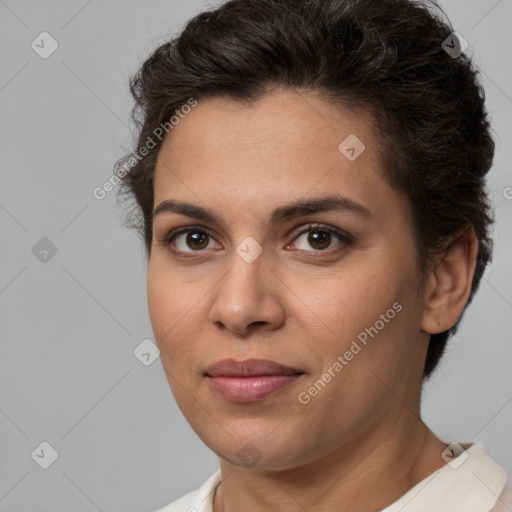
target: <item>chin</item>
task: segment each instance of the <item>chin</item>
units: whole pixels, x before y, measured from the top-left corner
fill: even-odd
[[[238,430],[231,428],[219,436],[218,432],[200,433],[196,431],[204,443],[220,458],[232,465],[249,469],[257,469],[271,471],[281,471],[300,466],[305,450],[315,454],[315,449],[300,446],[299,443],[304,439],[303,435],[298,435],[297,438],[271,433],[272,429],[267,428],[259,430],[253,428],[249,434],[246,430],[243,434]]]

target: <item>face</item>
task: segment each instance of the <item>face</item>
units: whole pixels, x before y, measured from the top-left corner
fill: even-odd
[[[250,107],[225,98],[202,100],[164,139],[155,170],[155,209],[152,246],[148,270],[148,302],[150,317],[165,373],[178,405],[193,429],[215,453],[232,464],[278,469],[298,467],[339,450],[347,450],[366,434],[377,439],[404,413],[403,401],[414,401],[419,392],[426,341],[420,327],[424,304],[417,291],[420,277],[408,199],[386,183],[377,138],[370,118],[330,104],[316,95],[282,91],[268,94]],[[214,365],[225,359],[240,363],[252,360],[254,365]]]

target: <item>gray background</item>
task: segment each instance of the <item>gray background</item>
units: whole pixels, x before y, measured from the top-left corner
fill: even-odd
[[[146,264],[141,242],[134,233],[121,226],[123,211],[115,207],[115,190],[100,202],[91,193],[111,176],[113,163],[130,146],[128,78],[152,49],[182,27],[185,21],[208,5],[200,0],[103,1],[95,0],[50,1],[0,0],[0,140],[1,154],[0,233],[0,511],[153,511],[199,485],[217,468],[217,458],[201,442],[182,417],[172,397],[159,360],[146,367],[132,353],[145,338],[153,339],[147,312],[145,280]],[[447,441],[482,441],[494,458],[512,473],[512,343],[512,187],[512,145],[506,142],[512,133],[511,32],[512,0],[442,0],[456,30],[464,36],[481,70],[498,143],[496,161],[488,181],[497,214],[495,263],[487,270],[480,290],[434,379],[425,385],[423,415],[433,430]],[[42,59],[30,46],[42,31],[48,31],[60,46],[48,59]],[[48,469],[42,469],[30,455],[45,440],[60,455]],[[32,249],[44,236],[58,249],[41,262]]]

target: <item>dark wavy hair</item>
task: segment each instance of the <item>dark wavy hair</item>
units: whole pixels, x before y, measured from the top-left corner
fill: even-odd
[[[478,73],[468,55],[449,55],[443,44],[454,32],[444,11],[432,0],[230,0],[213,10],[203,12],[191,19],[180,33],[156,49],[130,79],[130,89],[135,102],[132,113],[137,132],[136,150],[116,162],[115,171],[121,183],[118,199],[129,200],[126,225],[136,229],[144,240],[148,258],[151,253],[154,199],[153,180],[157,155],[163,139],[155,141],[154,131],[169,121],[192,98],[198,101],[220,95],[249,105],[276,88],[319,93],[325,98],[345,107],[369,113],[375,121],[387,181],[396,189],[406,193],[412,206],[419,265],[424,276],[430,267],[433,255],[446,248],[447,241],[472,227],[480,243],[469,303],[477,289],[487,263],[491,260],[493,244],[488,232],[494,220],[485,188],[485,177],[492,164],[494,149],[483,89],[478,80]],[[443,353],[448,339],[457,329],[463,315],[449,331],[431,335],[424,370],[424,377],[429,377]],[[147,142],[151,137],[155,146],[148,151]],[[448,39],[451,48],[457,40]]]

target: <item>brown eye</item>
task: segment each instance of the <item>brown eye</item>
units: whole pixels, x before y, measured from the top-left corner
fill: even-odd
[[[324,231],[311,231],[308,237],[308,242],[313,248],[320,249],[324,249],[329,246],[331,241],[331,234]]]
[[[177,232],[175,231],[171,232],[164,241],[164,245],[173,246],[173,250],[180,252],[199,252],[209,247],[210,242],[214,240],[207,232],[201,229],[193,228],[189,228],[187,229],[183,229]]]
[[[304,230],[295,238],[293,243],[298,250],[307,251],[320,252],[329,249],[338,249],[351,244],[353,240],[350,235],[349,235],[330,227],[316,226],[310,226],[308,229]],[[337,245],[332,243],[338,241]]]
[[[186,240],[185,242],[187,246],[195,250],[204,249],[208,244],[208,235],[203,232],[199,232],[191,232],[187,233]]]

